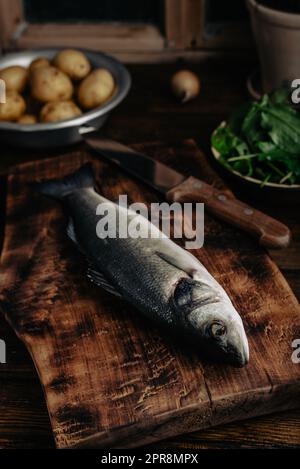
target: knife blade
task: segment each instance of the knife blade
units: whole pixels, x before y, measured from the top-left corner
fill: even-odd
[[[290,230],[287,226],[264,213],[255,209],[235,198],[230,197],[225,193],[205,182],[192,176],[185,176],[164,164],[156,161],[148,156],[138,152],[116,141],[101,138],[91,134],[84,139],[90,147],[98,153],[159,192],[170,202],[203,202],[207,210],[215,216],[232,225],[247,232],[258,239],[260,244],[267,248],[283,248],[288,246],[291,238]]]

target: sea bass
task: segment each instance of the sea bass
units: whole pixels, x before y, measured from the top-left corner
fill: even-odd
[[[195,344],[209,356],[220,361],[241,367],[247,364],[249,359],[249,351],[247,339],[241,318],[237,312],[225,291],[200,262],[193,255],[176,244],[160,231],[158,237],[153,235],[158,228],[151,224],[148,219],[134,211],[108,200],[97,193],[94,188],[94,175],[90,165],[85,165],[75,173],[60,180],[45,181],[37,184],[38,191],[62,201],[69,215],[68,234],[89,261],[88,277],[95,283],[111,293],[124,298],[142,313],[156,322],[166,326]],[[121,220],[128,224],[137,217],[139,223],[149,230],[151,228],[152,237],[104,237],[99,232],[99,208],[103,205],[114,210]]]

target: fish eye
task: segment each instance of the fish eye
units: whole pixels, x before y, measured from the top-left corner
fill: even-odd
[[[215,322],[211,324],[210,329],[211,334],[216,338],[221,337],[225,335],[227,331],[227,329],[225,325],[217,322]]]

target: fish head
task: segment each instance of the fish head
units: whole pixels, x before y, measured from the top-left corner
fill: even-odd
[[[211,284],[197,281],[191,278],[183,278],[177,284],[173,294],[173,304],[177,313],[180,317],[184,327],[207,352],[211,356],[219,361],[226,362],[237,367],[243,367],[249,362],[249,348],[247,339],[242,320],[226,293],[217,283]]]

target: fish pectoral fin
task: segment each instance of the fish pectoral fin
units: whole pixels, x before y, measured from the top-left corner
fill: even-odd
[[[87,276],[91,282],[104,289],[110,293],[116,295],[114,296],[123,297],[115,288],[106,278],[106,277],[93,266],[87,258],[86,259],[89,264],[87,271]],[[74,242],[83,255],[84,253],[82,249],[81,249],[76,236],[74,224],[72,218],[70,218],[67,228],[67,234],[72,241]]]
[[[86,253],[84,251],[80,245],[77,239],[75,231],[74,223],[72,219],[73,218],[70,218],[66,229],[68,237],[71,239],[76,246],[80,253],[87,257]]]
[[[171,249],[168,249],[167,245],[165,250],[156,251],[157,255],[167,262],[180,270],[184,271],[186,273],[192,278],[194,278],[198,271],[203,269],[202,265],[190,252],[186,251],[178,246],[178,249],[174,255]]]
[[[118,297],[122,297],[122,296],[102,273],[95,269],[95,267],[90,265],[88,268],[87,272],[87,276],[91,282],[104,289],[110,293],[113,294]]]
[[[67,234],[70,239],[77,245],[78,245],[78,242],[76,236],[74,224],[72,218],[70,218],[67,227]]]

